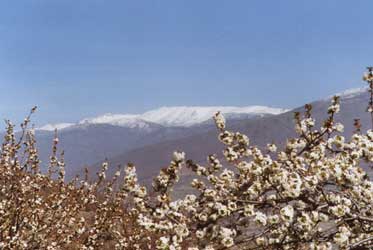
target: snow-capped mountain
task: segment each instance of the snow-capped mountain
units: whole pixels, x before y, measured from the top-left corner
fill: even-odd
[[[58,123],[56,124],[47,124],[39,128],[36,128],[39,130],[52,131],[56,130],[54,129],[60,130],[76,125],[73,123]]]
[[[342,98],[346,99],[353,98],[353,97],[361,95],[363,93],[369,92],[368,91],[368,87],[357,87],[359,88],[354,88],[348,89],[330,96],[329,96],[324,100],[331,98],[333,96],[340,96]]]
[[[37,141],[39,146],[40,158],[44,166],[48,164],[54,133],[50,130],[61,129],[58,135],[59,139],[59,149],[65,150],[65,161],[68,167],[66,173],[70,179],[82,170],[85,165],[93,167],[92,173],[94,174],[102,161],[107,158],[115,166],[129,162],[134,162],[139,168],[139,179],[143,179],[158,172],[160,167],[168,163],[171,153],[175,150],[185,151],[190,159],[203,162],[206,155],[211,153],[222,152],[222,147],[218,142],[216,129],[211,118],[216,111],[221,111],[227,119],[227,125],[231,131],[239,131],[249,136],[252,143],[261,146],[265,145],[270,142],[283,142],[288,138],[294,136],[293,112],[284,112],[287,110],[256,106],[248,107],[216,107],[165,107],[139,114],[109,114],[81,120],[80,122],[69,124],[59,124],[44,126],[42,130],[36,131]],[[345,133],[349,134],[353,129],[353,122],[354,118],[360,118],[364,129],[370,128],[370,116],[365,113],[370,94],[363,89],[348,90],[341,93],[341,112],[335,118],[345,124]],[[312,113],[319,125],[327,115],[326,111],[331,99],[323,99],[312,103]],[[292,110],[302,112],[303,107]]]
[[[104,114],[104,115],[92,118],[87,118],[82,120],[78,123],[79,125],[100,124],[109,124],[109,125],[125,127],[132,128],[140,128],[144,129],[149,128],[149,122],[146,121],[140,118],[142,117],[138,115],[124,114]]]
[[[224,106],[202,107],[195,106],[197,107],[179,106],[181,107],[163,107],[155,110],[149,111],[141,115],[144,120],[149,121],[160,124],[164,126],[170,126],[189,127],[195,125],[200,124],[207,121],[211,119],[216,112],[219,111],[228,116],[231,115],[239,114],[251,116],[270,114],[274,115],[282,113],[287,111],[286,109],[274,108],[262,106],[234,107]]]
[[[161,168],[167,165],[174,150],[180,150],[186,153],[187,158],[202,164],[206,164],[206,155],[215,153],[222,158],[223,147],[217,138],[217,132],[215,126],[210,126],[210,130],[184,137],[170,140],[165,140],[155,144],[150,144],[127,151],[112,158],[108,158],[110,164],[115,166],[121,163],[132,162],[135,164],[138,170],[138,179],[144,183],[151,183],[153,177],[158,174]],[[302,106],[282,114],[262,117],[251,119],[241,119],[228,121],[227,125],[230,131],[238,131],[248,136],[251,144],[264,148],[267,143],[275,143],[281,148],[288,139],[297,136],[294,129],[294,112],[304,112],[304,107]],[[335,117],[336,121],[345,125],[343,134],[348,137],[352,134],[355,129],[354,125],[354,119],[360,119],[362,126],[362,132],[372,127],[370,114],[365,111],[370,99],[370,96],[366,88],[349,89],[338,94],[341,98],[341,111]],[[322,126],[324,120],[328,118],[327,110],[330,104],[330,98],[326,98],[311,103],[312,105],[312,116],[316,121],[316,127]],[[181,190],[188,188],[191,182],[181,182],[174,188]],[[373,170],[365,164],[361,165],[365,169],[371,178],[373,178]],[[99,170],[100,166],[99,161],[94,165],[95,172]],[[193,131],[201,129],[193,127]],[[116,169],[110,174],[113,175]]]
[[[195,107],[187,106],[180,106],[176,107],[163,107],[140,114],[106,114],[96,117],[83,119],[77,123],[71,123],[49,124],[43,126],[37,129],[51,131],[57,128],[60,130],[76,126],[81,126],[95,124],[105,124],[131,128],[148,129],[152,123],[168,127],[189,127],[200,124],[210,120],[216,111],[220,111],[228,117],[238,117],[239,115],[247,117],[266,115],[276,115],[287,111],[286,109],[261,106],[235,107],[229,106],[213,106],[209,107],[193,106]]]

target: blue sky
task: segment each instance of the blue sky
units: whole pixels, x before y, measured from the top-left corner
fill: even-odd
[[[0,117],[19,121],[35,103],[40,107],[35,119],[39,123],[71,121],[108,112],[117,113],[135,113],[163,106],[186,105],[264,105],[290,108],[350,88],[362,86],[361,75],[367,65],[373,64],[373,33],[371,29],[373,4],[371,0],[342,1],[326,0],[303,1],[299,0],[268,1],[178,0],[121,1],[96,0],[2,0],[0,4]]]

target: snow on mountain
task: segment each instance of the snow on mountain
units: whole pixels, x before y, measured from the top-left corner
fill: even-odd
[[[59,123],[57,124],[47,124],[39,128],[37,128],[37,130],[52,131],[56,130],[54,129],[60,130],[70,127],[76,124],[72,123]]]
[[[339,96],[345,99],[349,99],[359,95],[363,93],[368,91],[368,87],[356,87],[358,88],[354,88],[348,89],[330,96],[326,97],[325,100],[332,98],[334,96]]]
[[[112,114],[108,113],[110,114],[104,114],[104,115],[92,118],[83,119],[83,120],[78,123],[82,125],[87,124],[108,124],[116,126],[121,126],[131,128],[147,128],[149,127],[149,123],[141,118],[141,115],[125,114]]]
[[[367,92],[368,88],[369,87],[359,87],[361,88],[356,88],[348,89],[342,92],[337,94],[338,95],[345,98],[351,98],[361,94],[362,93]]]
[[[164,107],[144,113],[142,116],[144,120],[150,121],[166,126],[178,126],[187,127],[202,123],[212,118],[214,114],[218,111],[220,111],[224,114],[248,114],[252,115],[265,114],[279,114],[288,110],[283,109],[260,106],[238,107],[217,106],[213,107],[195,107],[181,106],[179,107]]]
[[[163,107],[140,114],[106,114],[96,117],[84,119],[75,124],[71,123],[52,124],[48,124],[37,129],[42,130],[46,130],[50,131],[56,129],[63,129],[77,125],[104,124],[108,124],[116,126],[121,126],[131,128],[136,128],[145,129],[149,128],[151,123],[157,124],[170,127],[178,126],[179,127],[188,127],[202,123],[210,120],[217,111],[221,111],[223,114],[230,115],[242,114],[249,115],[280,114],[289,110],[278,108],[274,108],[263,106],[233,107],[227,106],[219,106],[203,107],[197,106],[193,107],[189,106],[180,106],[178,107]]]

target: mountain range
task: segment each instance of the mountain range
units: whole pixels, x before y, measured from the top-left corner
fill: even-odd
[[[101,162],[107,159],[111,159],[117,156],[135,149],[171,140],[186,138],[195,134],[203,133],[211,130],[214,126],[212,118],[215,112],[220,111],[226,116],[228,120],[244,120],[280,114],[287,111],[286,109],[275,108],[260,106],[236,107],[164,107],[146,112],[142,114],[106,114],[96,117],[83,119],[75,123],[70,123],[48,124],[35,129],[39,150],[40,157],[43,163],[42,165],[45,170],[51,150],[52,142],[54,135],[54,130],[57,129],[59,140],[59,149],[65,150],[66,173],[68,178],[74,177],[77,174],[81,173],[85,166],[95,166],[97,162]]]
[[[162,107],[158,109],[149,111],[142,114],[112,114],[110,113],[91,118],[86,118],[76,123],[67,123],[47,124],[37,129],[37,130],[50,131],[54,131],[54,129],[62,130],[70,128],[80,128],[84,126],[96,124],[103,124],[131,128],[138,128],[148,130],[152,124],[156,124],[167,127],[189,127],[201,124],[210,121],[215,112],[219,111],[229,118],[248,118],[256,116],[261,116],[269,114],[273,115],[282,113],[287,111],[286,109],[261,106],[233,107],[231,106],[212,106],[208,107],[204,106],[178,106],[176,107]]]
[[[99,170],[101,164],[104,160],[108,160],[110,164],[108,175],[114,174],[117,165],[124,165],[129,162],[133,162],[137,166],[139,179],[145,183],[149,183],[152,177],[158,173],[160,169],[169,163],[173,151],[178,150],[186,152],[187,158],[199,162],[204,162],[208,154],[216,153],[221,156],[222,146],[217,137],[217,132],[212,120],[214,113],[220,110],[227,119],[227,126],[232,131],[239,131],[249,136],[251,143],[260,146],[273,142],[283,145],[287,138],[295,136],[293,120],[293,112],[298,111],[303,111],[303,106],[291,110],[261,106],[235,107],[184,107],[165,107],[139,114],[107,114],[91,118],[83,119],[75,123],[48,124],[36,129],[37,142],[43,169],[47,167],[54,134],[54,128],[58,130],[59,143],[58,148],[65,151],[66,171],[68,179],[83,173],[84,167],[88,167],[92,175]],[[354,118],[360,118],[365,129],[370,128],[370,118],[365,111],[370,96],[364,87],[339,93],[341,97],[341,111],[335,118],[345,125],[345,134],[349,135],[353,130],[353,122]],[[313,115],[319,123],[327,116],[326,112],[331,96],[312,103],[313,107]],[[183,175],[189,176],[187,170]],[[180,183],[183,188],[187,186]]]

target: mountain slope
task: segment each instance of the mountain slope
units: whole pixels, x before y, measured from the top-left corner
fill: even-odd
[[[178,150],[186,152],[187,158],[192,159],[198,162],[204,162],[205,158],[208,154],[217,153],[221,156],[221,152],[223,148],[217,137],[217,130],[212,127],[204,133],[197,133],[191,136],[179,139],[166,141],[125,152],[108,160],[114,165],[125,164],[132,161],[138,168],[139,179],[141,179],[145,182],[149,182],[151,178],[158,173],[160,168],[166,166],[169,162],[173,151]],[[279,115],[245,120],[232,120],[226,124],[231,131],[239,131],[249,136],[251,143],[260,146],[264,146],[268,143],[273,142],[283,144],[287,138],[295,136],[293,120],[293,113],[296,111],[303,111],[303,107],[301,107]],[[350,135],[354,129],[352,121],[356,118],[360,118],[363,125],[363,131],[371,127],[369,114],[365,112],[369,98],[368,93],[360,91],[362,90],[342,95],[341,100],[341,112],[336,116],[336,120],[342,122],[345,126],[345,135]],[[327,109],[331,99],[317,101],[312,103],[313,107],[313,115],[319,125],[327,116]],[[99,164],[96,165],[92,172],[97,171]]]

